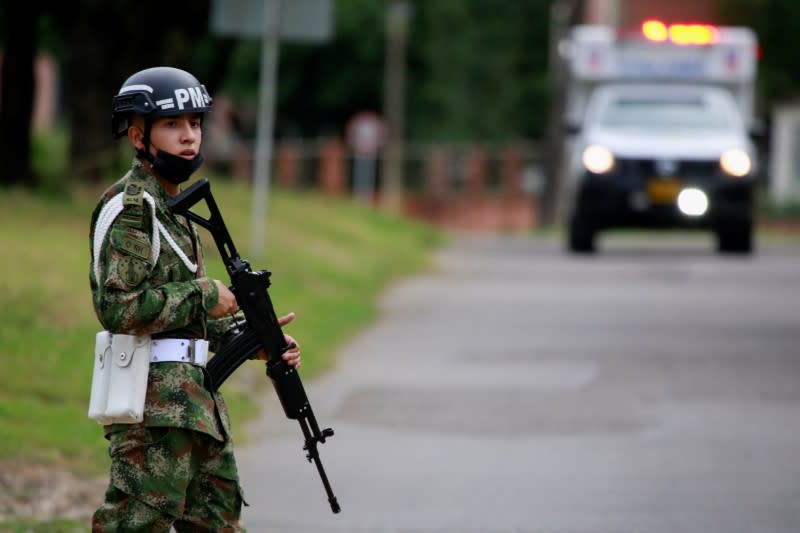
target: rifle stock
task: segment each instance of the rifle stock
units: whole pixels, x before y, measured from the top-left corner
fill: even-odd
[[[333,493],[319,456],[318,445],[335,433],[329,428],[320,430],[298,372],[282,359],[281,355],[291,347],[286,342],[268,291],[271,273],[267,270],[253,272],[248,262],[240,257],[238,253],[211,192],[209,180],[201,179],[170,201],[168,205],[173,212],[182,215],[208,230],[213,237],[231,279],[231,288],[246,319],[245,324],[239,324],[239,333],[210,360],[206,368],[212,390],[216,390],[237,368],[262,348],[270,355],[266,363],[266,374],[271,380],[286,416],[299,422],[305,441],[306,458],[315,464],[327,494],[329,503],[334,514],[340,512],[340,507]],[[201,200],[205,200],[210,214],[207,219],[189,210]]]

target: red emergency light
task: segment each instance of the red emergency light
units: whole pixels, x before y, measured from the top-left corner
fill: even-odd
[[[700,46],[714,44],[718,42],[719,38],[719,32],[717,28],[711,25],[692,23],[678,23],[668,25],[661,21],[655,20],[647,20],[642,25],[642,34],[648,40],[654,42],[669,42],[679,45],[691,45]]]

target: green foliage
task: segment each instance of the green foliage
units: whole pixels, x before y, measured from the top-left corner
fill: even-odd
[[[779,219],[790,219],[797,220],[800,216],[800,200],[796,199],[792,199],[782,202],[777,202],[772,199],[765,192],[758,195],[759,215],[762,220]]]
[[[407,137],[416,140],[501,140],[536,137],[543,133],[548,97],[546,82],[549,2],[544,0],[520,0],[513,2],[500,2],[496,0],[472,0],[441,2],[412,2],[407,47]],[[321,44],[281,43],[275,129],[279,135],[314,137],[323,134],[340,133],[348,120],[355,112],[366,109],[382,112],[385,62],[387,2],[371,0],[340,0],[335,4],[335,35],[330,42]],[[242,41],[234,48],[224,88],[240,102],[256,102],[257,96],[256,73],[260,63],[260,41],[251,39]]]
[[[793,67],[796,63],[796,37],[800,32],[800,3],[793,0],[717,0],[717,4],[727,23],[751,27],[757,34],[761,55],[758,67],[759,71],[758,79],[763,111],[768,113],[773,101],[796,97],[800,91],[800,71]]]
[[[257,40],[246,40],[242,39],[234,48],[229,61],[229,73],[221,89],[239,102],[246,101],[256,102],[258,97],[258,77],[254,80],[253,72],[258,73],[260,68],[260,61],[261,43]]]
[[[515,2],[499,2],[492,0],[474,0],[470,2],[419,2],[411,26],[411,46],[412,68],[409,80],[409,136],[414,139],[501,140],[542,135],[545,120],[547,97],[546,89],[547,27],[549,2],[537,1]]]
[[[106,443],[98,426],[86,417],[91,372],[90,355],[98,324],[92,308],[88,280],[89,259],[88,242],[89,217],[100,190],[82,191],[75,189],[60,196],[34,196],[23,190],[5,189],[0,197],[0,247],[9,252],[0,264],[0,278],[13,281],[4,290],[4,304],[0,312],[0,347],[4,370],[0,374],[0,461],[28,461],[64,465],[82,474],[97,474],[107,469]],[[265,259],[249,257],[245,247],[249,234],[251,188],[219,178],[213,181],[213,190],[240,251],[257,268],[269,267],[273,274],[272,298],[279,313],[295,311],[299,318],[286,329],[302,343],[304,360],[301,372],[306,380],[318,375],[335,363],[337,347],[375,315],[375,297],[392,279],[427,267],[426,253],[441,241],[437,233],[423,225],[392,218],[342,199],[338,200],[273,191],[271,195]],[[257,393],[271,388],[255,362],[240,369],[241,379],[233,379],[223,386],[239,432],[244,421],[257,412]],[[220,279],[228,279],[211,239],[203,230],[209,272]]]
[[[50,192],[62,190],[66,185],[63,179],[63,170],[66,166],[67,158],[67,147],[68,143],[67,132],[64,127],[57,127],[47,132],[34,132],[32,139],[32,167],[39,179],[39,183],[43,191]]]
[[[500,140],[540,137],[544,131],[548,104],[547,61],[550,0],[467,0],[433,1],[413,0],[411,4],[407,50],[407,98],[406,137],[415,140]],[[79,2],[75,5],[45,3],[39,21],[40,47],[54,53],[72,75],[63,77],[72,112],[107,114],[96,103],[109,100],[110,94],[129,70],[161,61],[191,68],[217,92],[224,91],[235,97],[247,135],[253,135],[261,52],[259,39],[227,39],[207,33],[207,1],[168,9],[161,21],[176,20],[156,34],[140,31],[162,4],[127,1],[110,3]],[[275,124],[278,135],[312,137],[341,133],[348,119],[359,109],[383,110],[387,0],[337,0],[334,5],[335,23],[333,39],[325,44],[281,43]],[[722,23],[750,25],[757,32],[763,54],[759,64],[759,107],[764,114],[776,100],[792,98],[800,87],[800,70],[794,68],[794,37],[800,30],[800,2],[789,0],[717,0]],[[75,129],[83,138],[75,146],[91,153],[107,145],[106,131],[96,134],[102,118],[76,122]],[[83,75],[73,72],[76,65],[110,65]],[[9,3],[0,3],[0,20],[11,13]],[[95,31],[80,32],[82,20]],[[99,52],[113,50],[113,61]],[[79,108],[73,106],[81,97],[88,100]],[[88,38],[90,46],[73,51]],[[67,62],[76,56],[80,58],[73,66]],[[87,51],[99,55],[88,58]]]
[[[282,42],[280,46],[276,126],[279,135],[297,135],[312,137],[322,134],[341,134],[341,129],[352,114],[362,109],[381,110],[384,50],[384,3],[371,0],[341,0],[336,3],[334,36],[330,42],[319,44]],[[224,90],[234,96],[240,103],[255,102],[258,94],[257,80],[252,73],[259,71],[261,44],[256,38],[239,41],[233,51]]]
[[[46,2],[32,13],[39,48],[56,56],[64,76],[59,76],[64,102],[62,121],[71,131],[70,159],[77,163],[68,179],[98,180],[108,168],[104,159],[111,143],[107,128],[109,109],[98,102],[108,102],[123,80],[138,69],[164,63],[193,71],[217,95],[228,92],[234,99],[243,137],[254,137],[260,66],[261,44],[259,39],[237,39],[209,34],[209,1],[186,4],[126,0],[115,2],[84,1],[71,4]],[[546,75],[548,0],[473,0],[463,1],[411,2],[407,56],[405,137],[415,140],[514,140],[542,135],[547,99]],[[334,5],[335,25],[333,38],[325,44],[281,42],[275,123],[278,137],[295,136],[310,138],[340,134],[353,113],[363,110],[383,111],[386,46],[387,0],[337,0]],[[3,140],[12,154],[24,144],[13,137]],[[8,109],[20,108],[11,91],[2,105]],[[11,12],[8,3],[0,3],[0,21],[8,19]],[[156,32],[141,31],[152,23],[156,11],[161,28]],[[6,73],[9,78],[24,74],[24,69]],[[0,42],[9,26],[0,24]],[[56,182],[45,180],[45,189]]]
[[[64,40],[58,28],[58,23],[53,14],[45,13],[39,18],[39,32],[40,48],[53,55],[59,60],[64,60]]]

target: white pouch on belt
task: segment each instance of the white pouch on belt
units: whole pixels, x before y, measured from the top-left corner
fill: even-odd
[[[96,334],[96,342],[93,374],[88,416],[102,425],[113,423],[137,423],[143,421],[144,402],[146,393],[150,358],[151,339],[149,335],[135,335],[114,334],[104,331]]]
[[[108,381],[110,374],[111,334],[107,331],[100,331],[96,335],[95,353],[89,406],[88,417],[104,425],[109,423],[105,415],[108,393]]]

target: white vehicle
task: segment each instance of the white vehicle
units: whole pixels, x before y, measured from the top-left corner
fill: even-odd
[[[644,27],[644,35],[619,38],[611,28],[600,26],[579,26],[573,29],[570,51],[571,77],[568,96],[568,119],[577,134],[571,143],[568,187],[571,206],[568,246],[573,252],[594,252],[596,235],[604,229],[622,227],[711,229],[716,235],[720,252],[750,253],[752,246],[756,151],[750,135],[755,68],[755,37],[747,28],[718,28],[696,25],[677,25],[678,30],[650,20]]]

